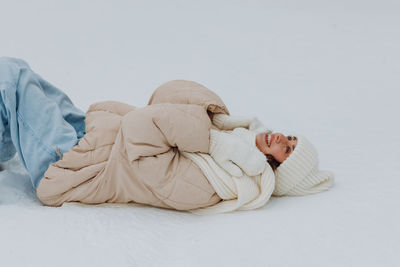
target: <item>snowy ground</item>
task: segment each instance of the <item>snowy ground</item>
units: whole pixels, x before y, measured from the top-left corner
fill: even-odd
[[[18,157],[4,164],[0,177],[0,266],[400,266],[400,167],[399,115],[400,77],[400,5],[398,1],[314,1],[308,0],[262,1],[121,1],[0,1],[0,54],[25,59],[36,72],[69,94],[76,105],[85,111],[91,103],[103,100],[119,100],[138,106],[145,105],[153,90],[162,83],[174,79],[185,79],[200,82],[219,94],[235,115],[256,115],[274,130],[306,135],[320,152],[320,167],[336,174],[336,185],[328,192],[312,196],[292,198],[274,198],[260,210],[204,217],[143,206],[86,206],[66,205],[59,208],[43,207],[37,199]]]

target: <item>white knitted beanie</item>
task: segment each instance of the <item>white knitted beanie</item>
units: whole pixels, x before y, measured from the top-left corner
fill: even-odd
[[[333,183],[334,177],[331,172],[321,171],[318,170],[318,157],[317,152],[311,143],[307,139],[302,136],[298,136],[298,141],[296,147],[290,156],[285,161],[280,164],[275,173],[276,178],[275,187],[273,194],[275,196],[298,196],[316,193],[327,190]]]

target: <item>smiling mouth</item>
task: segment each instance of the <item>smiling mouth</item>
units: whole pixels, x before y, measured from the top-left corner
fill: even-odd
[[[265,139],[265,141],[268,147],[270,147],[271,143],[270,144],[271,140],[271,135],[270,134],[266,134]]]

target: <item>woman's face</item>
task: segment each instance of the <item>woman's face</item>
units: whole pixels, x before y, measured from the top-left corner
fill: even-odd
[[[297,144],[297,138],[293,136],[286,136],[280,133],[273,133],[271,134],[258,134],[256,137],[256,145],[259,150],[263,153],[272,155],[275,159],[277,161],[281,163],[292,153],[295,148]]]

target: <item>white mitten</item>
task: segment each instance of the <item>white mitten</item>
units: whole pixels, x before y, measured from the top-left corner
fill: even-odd
[[[262,133],[272,133],[272,130],[269,129],[264,126],[261,121],[258,120],[258,118],[254,118],[254,119],[250,124],[248,128],[248,130],[249,130],[257,134]]]
[[[242,169],[248,176],[254,176],[263,172],[267,163],[267,160],[264,154],[255,147],[253,147],[248,144],[240,137],[229,133],[221,132],[214,130],[210,130],[210,146],[209,150],[210,154],[217,163],[230,174],[237,177],[243,176]]]
[[[252,131],[256,133],[263,133],[272,132],[264,126],[256,117],[236,116],[231,116],[224,114],[214,114],[212,122],[218,128],[222,130],[232,130],[238,127],[242,127]]]

